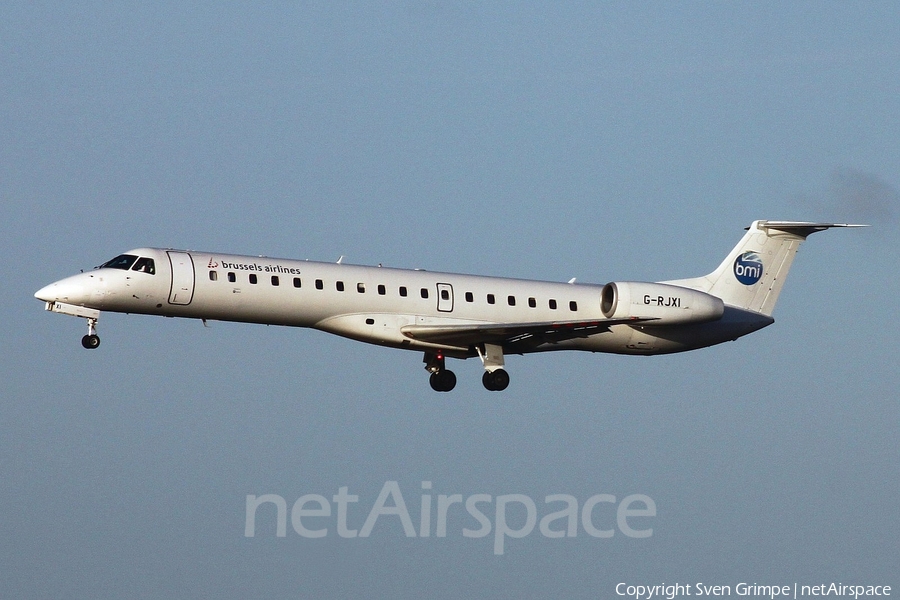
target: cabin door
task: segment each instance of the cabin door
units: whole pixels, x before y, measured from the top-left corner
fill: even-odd
[[[169,299],[169,304],[182,305],[187,305],[191,303],[194,290],[195,275],[193,262],[190,254],[182,252],[169,251],[167,252],[171,268],[171,285]]]

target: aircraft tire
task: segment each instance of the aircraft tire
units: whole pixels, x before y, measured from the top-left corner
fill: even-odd
[[[508,373],[503,369],[497,369],[493,371],[486,371],[483,376],[482,381],[485,388],[490,391],[503,391],[508,387],[510,380]]]
[[[100,344],[100,338],[96,334],[84,335],[81,341],[82,345],[85,349],[96,349]]]
[[[456,376],[452,371],[444,369],[431,374],[429,382],[433,390],[440,392],[449,392],[456,386]]]

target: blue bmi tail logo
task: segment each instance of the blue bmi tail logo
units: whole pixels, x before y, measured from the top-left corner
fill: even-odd
[[[742,254],[735,260],[733,268],[736,279],[741,283],[748,286],[755,284],[760,280],[763,274],[763,263],[757,252],[749,251]]]

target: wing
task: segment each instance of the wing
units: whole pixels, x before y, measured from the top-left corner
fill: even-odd
[[[656,319],[652,318],[632,317],[631,318],[540,322],[508,324],[501,323],[448,325],[408,325],[401,328],[401,332],[409,338],[421,341],[460,347],[468,347],[479,344],[488,343],[501,345],[505,347],[522,345],[531,349],[545,343],[555,343],[574,338],[582,338],[606,331],[613,325],[627,324],[631,325]]]

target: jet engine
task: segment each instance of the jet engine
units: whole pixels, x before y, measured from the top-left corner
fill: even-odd
[[[601,310],[606,318],[622,318],[641,317],[657,319],[645,325],[669,325],[712,321],[721,318],[724,312],[724,304],[721,299],[706,293],[675,285],[643,282],[610,282],[603,287],[601,294]]]

